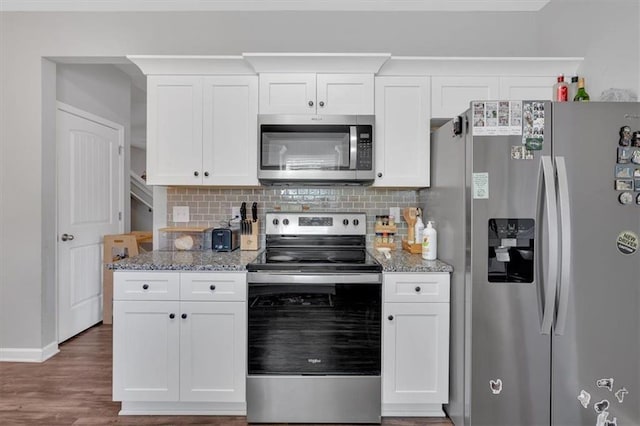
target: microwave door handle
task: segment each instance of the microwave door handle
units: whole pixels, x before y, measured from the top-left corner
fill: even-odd
[[[350,158],[349,167],[350,170],[356,170],[357,152],[357,126],[350,126],[350,147],[349,160]]]

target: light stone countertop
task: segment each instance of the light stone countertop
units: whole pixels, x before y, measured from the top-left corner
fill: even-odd
[[[246,271],[246,265],[257,258],[261,251],[246,251],[236,250],[232,252],[198,251],[158,251],[146,252],[134,257],[124,259],[107,265],[110,270],[150,271]],[[431,261],[423,260],[419,254],[412,254],[402,250],[391,250],[391,259],[386,259],[383,254],[372,248],[367,249],[382,266],[384,272],[453,272],[453,267],[439,260]]]
[[[231,252],[199,251],[154,251],[142,253],[136,256],[118,261],[107,265],[108,269],[117,270],[142,271],[160,270],[165,271],[246,271],[246,265],[256,259],[261,251],[242,251],[238,249]]]
[[[441,272],[450,273],[454,271],[452,266],[439,260],[435,260],[431,261],[422,259],[421,254],[412,254],[404,250],[393,250],[390,252],[391,258],[387,260],[384,255],[376,249],[370,248],[369,251],[374,257],[383,267],[383,272],[414,272],[418,273],[427,272]]]

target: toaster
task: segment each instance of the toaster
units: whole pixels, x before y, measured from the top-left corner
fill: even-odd
[[[212,232],[212,249],[219,252],[226,251],[232,251],[238,248],[240,243],[239,232],[239,228],[215,228]]]

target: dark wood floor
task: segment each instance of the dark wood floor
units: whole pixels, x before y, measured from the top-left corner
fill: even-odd
[[[61,345],[59,354],[41,364],[23,363],[0,363],[0,425],[113,425],[186,425],[243,426],[247,425],[245,417],[184,416],[118,416],[119,404],[111,401],[111,378],[112,354],[111,341],[112,331],[111,326],[100,325],[90,329]],[[385,418],[383,422],[384,426],[414,426],[418,425],[441,426],[451,426],[450,422],[439,419],[417,418]]]

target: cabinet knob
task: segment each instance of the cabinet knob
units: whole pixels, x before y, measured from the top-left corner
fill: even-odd
[[[210,290],[213,290],[211,291],[215,290],[216,286],[214,285],[210,285]]]
[[[388,318],[389,321],[392,321],[394,319],[393,315],[389,315]]]
[[[377,175],[377,177],[381,178],[383,175],[380,171]]]
[[[175,315],[176,314],[173,313],[169,314],[169,318],[172,319],[176,318],[175,317]]]
[[[325,103],[322,101],[320,101],[319,104],[320,107],[324,107]]]
[[[199,172],[198,171],[194,171],[194,176],[197,177],[199,176]]]
[[[186,319],[187,318],[187,314],[185,313],[184,312],[181,316],[182,319]]]
[[[309,107],[313,107],[314,103],[313,101],[309,101],[308,103]]]
[[[209,172],[207,171],[205,171],[204,174],[205,177],[209,177]]]
[[[145,290],[147,290],[149,287],[149,285],[147,284],[143,284],[142,288]]]
[[[421,287],[420,286],[416,286],[415,289],[416,292],[420,292],[421,291]]]

